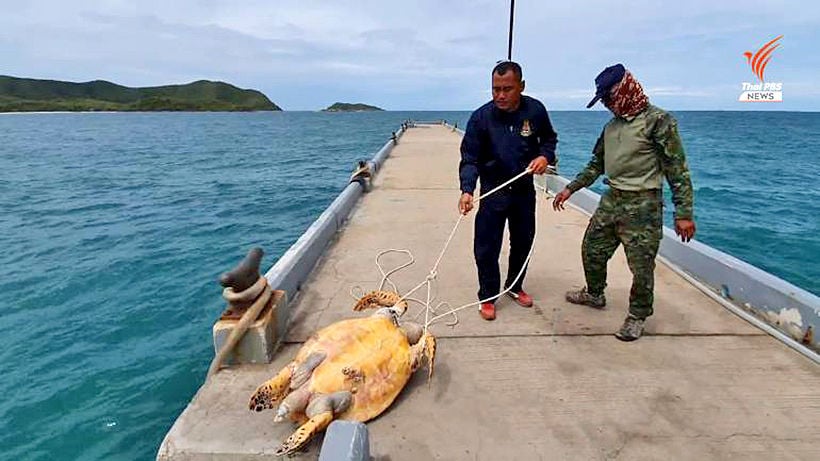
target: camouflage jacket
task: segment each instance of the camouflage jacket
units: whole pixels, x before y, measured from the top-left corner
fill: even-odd
[[[606,124],[593,149],[592,158],[586,166],[567,187],[573,192],[593,184],[600,175],[607,174],[609,186],[621,190],[635,190],[658,189],[662,187],[662,177],[666,178],[672,192],[672,200],[675,206],[675,219],[693,219],[693,189],[689,170],[686,161],[685,154],[674,117],[662,109],[649,105],[647,109],[633,118],[629,119],[614,117]]]

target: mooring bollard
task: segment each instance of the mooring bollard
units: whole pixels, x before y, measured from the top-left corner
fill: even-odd
[[[276,307],[285,300],[285,293],[279,290],[272,290],[267,281],[259,272],[259,267],[263,253],[262,248],[253,248],[238,266],[220,277],[220,283],[223,287],[223,297],[228,303],[225,310],[213,327],[213,340],[216,353],[208,372],[208,376],[215,374],[222,365],[241,363],[269,363],[272,358],[273,347],[276,339]]]

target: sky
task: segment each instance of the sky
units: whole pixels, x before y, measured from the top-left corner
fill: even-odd
[[[389,110],[472,110],[490,99],[490,73],[497,60],[506,59],[510,0],[173,0],[27,0],[0,0],[0,75],[81,82],[99,79],[133,87],[186,83],[202,79],[224,81],[240,87],[260,90],[284,110],[318,110],[338,101],[373,104]],[[620,61],[638,78],[655,104],[670,110],[820,110],[820,1],[750,0],[633,1],[589,0],[565,1],[517,0],[512,57],[523,66],[527,94],[541,99],[550,110],[583,110],[594,91],[594,77],[605,67]],[[753,51],[780,34],[784,36],[765,72],[765,81],[783,83],[783,103],[738,103],[742,82],[757,83],[743,52]]]

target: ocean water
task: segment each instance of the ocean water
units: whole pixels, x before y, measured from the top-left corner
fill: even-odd
[[[271,266],[345,186],[356,160],[372,157],[404,119],[446,119],[465,127],[469,112],[393,112],[341,114],[288,112],[280,113],[201,113],[27,114],[0,115],[0,290],[4,295],[0,309],[0,361],[5,367],[0,379],[0,451],[3,459],[151,460],[168,429],[201,384],[213,354],[210,330],[223,307],[217,278],[256,244],[264,248],[263,270]],[[820,191],[815,177],[820,165],[820,113],[676,112],[693,176],[699,239],[816,294],[820,292]],[[585,164],[607,114],[602,112],[556,112],[551,115],[559,137],[560,174],[571,177]]]

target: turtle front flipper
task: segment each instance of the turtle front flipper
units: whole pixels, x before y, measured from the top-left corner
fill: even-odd
[[[332,421],[335,415],[342,413],[348,408],[352,400],[352,394],[346,391],[342,391],[327,395],[317,395],[312,398],[306,410],[306,414],[310,419],[299,427],[277,450],[275,454],[278,456],[290,454],[304,446],[313,436],[326,428]]]
[[[283,399],[274,418],[274,422],[278,422],[283,421],[286,417],[298,422],[301,416],[301,422],[304,422],[304,416],[306,408],[311,398],[312,394],[307,386],[303,386],[292,391]]]
[[[275,404],[284,398],[290,390],[290,384],[293,374],[293,370],[296,366],[296,361],[292,363],[280,370],[276,376],[259,386],[250,399],[249,406],[249,410],[261,411],[265,409],[272,409],[276,406]]]
[[[436,338],[428,332],[425,332],[416,344],[412,345],[410,357],[411,363],[411,370],[414,371],[419,368],[425,356],[428,358],[428,384],[433,376],[436,347]]]

